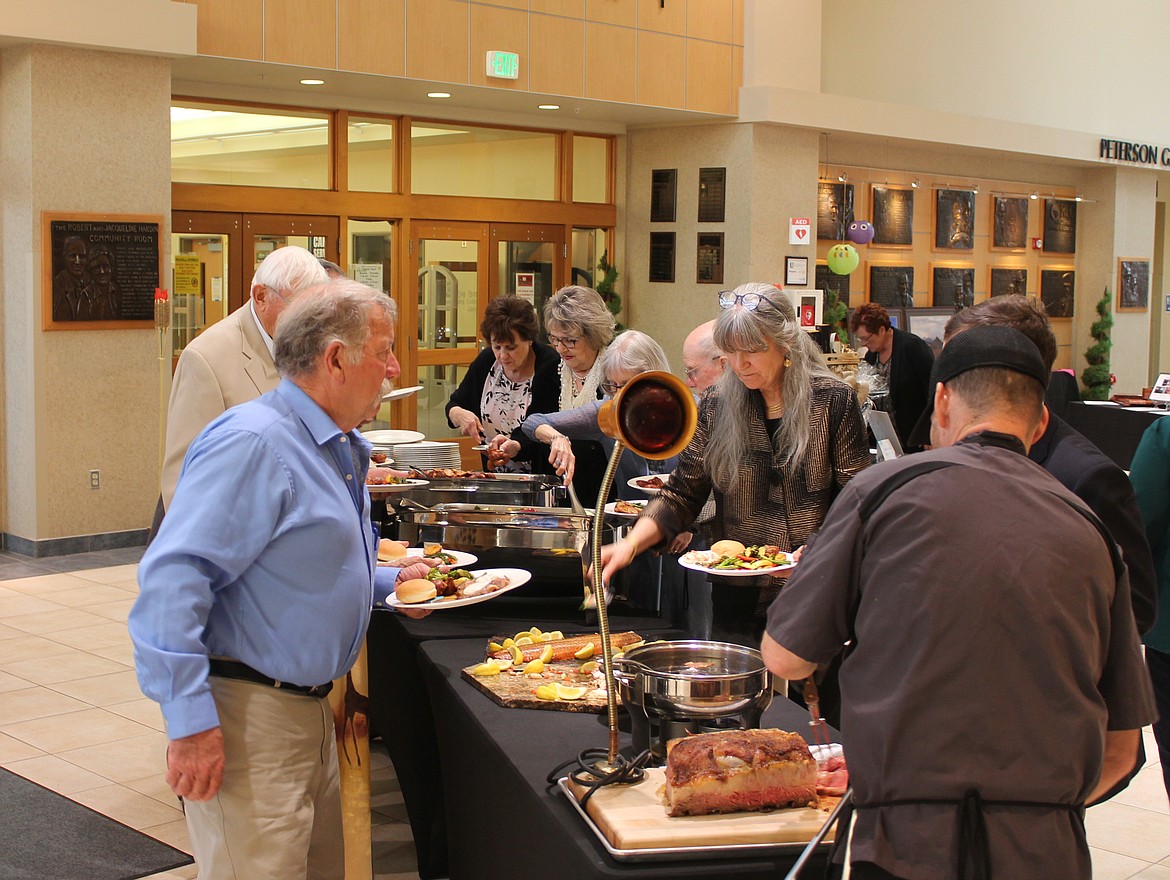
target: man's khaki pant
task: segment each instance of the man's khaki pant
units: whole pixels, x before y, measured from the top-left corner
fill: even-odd
[[[185,801],[186,819],[201,880],[343,880],[345,871],[338,765],[332,712],[326,699],[297,695],[260,684],[212,677],[210,681],[225,741],[224,783],[215,798],[204,802]]]

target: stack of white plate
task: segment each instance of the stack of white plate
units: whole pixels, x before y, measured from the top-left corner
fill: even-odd
[[[394,459],[393,451],[396,444],[410,443],[424,439],[425,435],[418,431],[402,430],[373,430],[362,432],[363,436],[372,444],[374,452],[383,452]]]
[[[393,456],[399,466],[410,465],[421,469],[440,468],[461,468],[460,449],[458,443],[452,442],[424,441],[419,442],[401,443],[393,446]]]

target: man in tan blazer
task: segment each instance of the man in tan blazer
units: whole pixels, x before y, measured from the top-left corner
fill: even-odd
[[[169,401],[165,452],[161,478],[162,506],[170,505],[188,446],[209,423],[231,407],[254,399],[278,386],[279,379],[271,352],[277,319],[287,303],[303,290],[326,283],[327,274],[317,257],[301,247],[289,246],[272,251],[261,263],[253,277],[249,301],[226,318],[208,328],[184,349],[177,364]]]

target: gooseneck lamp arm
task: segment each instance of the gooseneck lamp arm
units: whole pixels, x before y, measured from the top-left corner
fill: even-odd
[[[601,483],[594,516],[592,542],[592,567],[598,615],[607,698],[609,740],[607,760],[597,762],[596,769],[602,773],[611,773],[619,769],[618,754],[617,689],[613,673],[613,649],[610,638],[605,585],[603,581],[601,561],[601,542],[605,501],[611,488],[618,461],[626,447],[645,458],[660,460],[676,455],[689,443],[697,425],[697,409],[689,389],[678,377],[666,372],[652,371],[637,375],[602,407],[598,414],[598,424],[603,433],[616,441]]]

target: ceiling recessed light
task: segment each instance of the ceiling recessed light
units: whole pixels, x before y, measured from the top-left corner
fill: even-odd
[[[303,79],[299,81],[303,85],[308,85],[312,86],[319,85],[324,85],[326,81],[319,79]]]
[[[554,104],[540,104],[537,109],[546,110],[559,110],[561,105]]]
[[[447,92],[428,92],[426,97],[440,99],[446,98],[450,98],[451,94]]]

